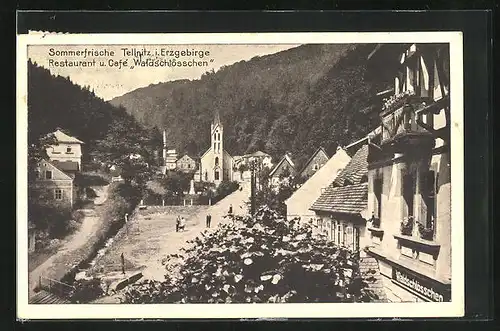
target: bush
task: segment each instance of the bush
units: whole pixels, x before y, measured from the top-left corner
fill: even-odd
[[[69,294],[70,300],[74,303],[88,303],[104,295],[104,291],[102,287],[100,278],[93,278],[88,280],[79,280],[74,282],[73,285],[75,289]]]
[[[125,303],[229,303],[322,302],[358,302],[369,301],[375,296],[366,288],[366,284],[361,278],[358,266],[358,256],[322,238],[313,236],[311,226],[295,220],[287,220],[268,208],[260,208],[255,217],[235,218],[234,224],[225,224],[218,227],[214,232],[204,233],[193,241],[193,247],[184,250],[184,255],[170,255],[166,268],[167,272],[165,282],[148,281],[133,285],[125,294]]]
[[[211,197],[212,199],[212,204],[213,204],[221,200],[230,194],[236,191],[240,186],[238,182],[234,181],[222,181],[217,188],[216,187],[215,194]]]

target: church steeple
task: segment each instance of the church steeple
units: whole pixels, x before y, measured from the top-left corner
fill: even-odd
[[[214,127],[221,124],[219,110],[216,110],[213,122],[213,125]]]

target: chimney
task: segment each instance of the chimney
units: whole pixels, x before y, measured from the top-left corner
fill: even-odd
[[[163,165],[166,165],[167,147],[166,136],[166,132],[167,131],[163,130],[163,151],[162,155],[163,161]]]

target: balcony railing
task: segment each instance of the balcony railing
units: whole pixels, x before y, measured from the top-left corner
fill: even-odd
[[[381,116],[382,126],[382,135],[381,144],[391,143],[396,141],[400,138],[412,136],[431,136],[430,132],[419,124],[417,120],[417,113],[416,111],[425,105],[425,99],[409,95],[394,103],[398,106],[386,107]]]

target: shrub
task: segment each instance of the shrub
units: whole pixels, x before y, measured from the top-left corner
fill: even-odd
[[[74,290],[70,292],[69,296],[71,301],[75,303],[87,303],[92,301],[104,295],[104,291],[102,287],[100,278],[94,278],[87,280],[78,280],[73,283]]]
[[[366,284],[361,278],[358,266],[358,256],[324,239],[313,236],[311,226],[295,220],[287,220],[268,208],[260,208],[255,217],[235,218],[234,224],[225,224],[218,227],[214,232],[204,233],[193,241],[193,247],[184,250],[184,255],[170,255],[166,268],[165,282],[147,281],[133,285],[125,294],[125,303],[240,303],[309,302],[355,302],[370,301],[374,294],[366,288]]]
[[[230,194],[236,191],[240,186],[238,182],[234,181],[222,181],[217,188],[216,187],[215,194],[211,197],[212,199],[212,204],[213,204],[221,200]]]

